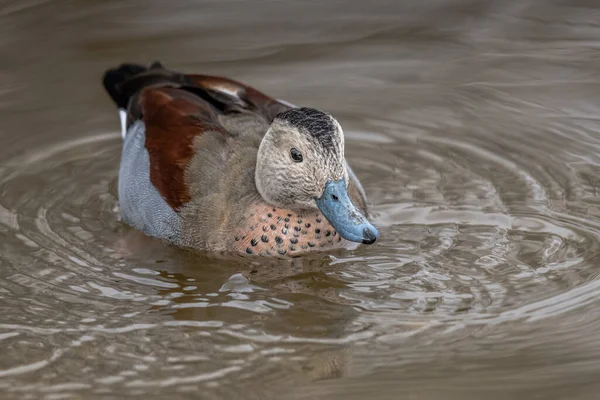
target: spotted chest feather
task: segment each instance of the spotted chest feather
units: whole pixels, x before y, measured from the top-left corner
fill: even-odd
[[[234,231],[234,245],[236,250],[249,254],[283,256],[291,256],[317,250],[341,248],[345,248],[349,242],[342,238],[319,212],[309,212],[299,213],[292,211],[263,206],[257,209],[244,221],[243,225]]]

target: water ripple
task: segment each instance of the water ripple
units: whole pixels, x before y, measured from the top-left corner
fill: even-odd
[[[235,2],[236,14],[220,12],[213,4],[141,7],[30,1],[35,7],[9,6],[2,29],[8,69],[1,73],[3,155],[0,170],[0,343],[0,389],[19,398],[115,397],[252,398],[372,398],[374,394],[435,398],[528,398],[534,393],[551,398],[574,398],[586,388],[597,388],[600,279],[600,162],[597,7],[561,1],[433,2],[355,3],[341,14],[336,2],[269,2],[269,19],[255,3]],[[117,120],[99,99],[100,66],[122,62],[122,54],[155,54],[159,49],[169,66],[234,76],[292,102],[320,107],[337,116],[346,130],[347,158],[364,184],[382,240],[354,251],[282,261],[190,253],[141,235],[120,223],[116,187],[121,143],[117,132],[101,132]],[[48,5],[54,7],[62,28],[47,36],[52,19],[40,18]],[[466,391],[475,381],[487,392]],[[31,46],[44,36],[45,46]]]

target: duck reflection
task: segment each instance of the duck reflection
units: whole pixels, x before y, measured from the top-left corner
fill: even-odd
[[[341,266],[331,262],[333,256],[324,254],[286,260],[225,254],[204,254],[172,247],[132,232],[123,247],[129,265],[138,265],[156,272],[155,279],[168,283],[167,287],[158,289],[161,298],[170,300],[152,306],[151,311],[167,315],[177,321],[214,322],[221,326],[219,344],[225,343],[238,345],[259,343],[263,354],[277,353],[283,348],[289,349],[288,357],[276,356],[277,362],[286,364],[285,368],[301,371],[307,380],[317,380],[343,377],[347,371],[351,349],[344,339],[352,334],[352,321],[359,315],[350,302],[339,293],[348,285],[341,277]]]

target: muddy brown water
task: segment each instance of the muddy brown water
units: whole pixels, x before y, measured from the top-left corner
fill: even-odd
[[[0,11],[0,399],[210,398],[246,399],[597,399],[600,388],[600,209],[600,5],[595,1],[574,0],[340,1],[83,1],[3,0]],[[141,236],[120,223],[115,187],[121,146],[116,113],[100,85],[102,70],[124,61],[148,63],[156,59],[177,70],[232,76],[289,102],[323,108],[338,117],[347,132],[347,157],[366,189],[382,238],[374,245],[343,254],[313,256],[288,262],[191,254]]]

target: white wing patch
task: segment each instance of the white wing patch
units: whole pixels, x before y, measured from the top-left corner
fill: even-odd
[[[127,119],[127,111],[121,108],[118,112],[119,112],[119,115],[121,127],[121,135],[123,140],[125,139],[127,131],[127,125],[126,127]]]
[[[233,90],[225,87],[220,87],[222,86],[218,87],[215,87],[214,89],[224,93],[235,98],[239,100],[241,100],[238,94],[238,92],[237,90]]]
[[[276,99],[278,102],[283,104],[292,108],[297,108],[297,106],[290,103],[284,100],[280,99]]]

